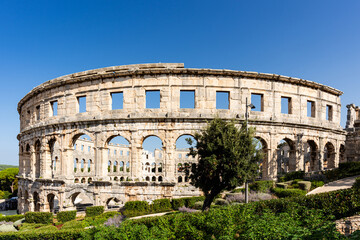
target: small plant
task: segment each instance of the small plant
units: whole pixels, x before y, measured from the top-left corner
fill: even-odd
[[[29,212],[25,213],[25,222],[30,223],[35,223],[48,224],[52,224],[53,222],[53,213],[43,212]]]
[[[94,206],[90,207],[87,207],[85,213],[86,211],[86,217],[92,217],[97,216],[103,213],[104,211],[104,206]]]
[[[182,208],[181,206],[178,210],[180,211],[178,212],[187,213],[191,213],[196,212],[196,210],[191,208],[188,208],[184,206]]]
[[[76,212],[78,211],[74,210],[72,211],[64,211],[57,213],[57,216],[56,217],[59,222],[64,222],[62,223],[67,222],[73,220],[76,218]]]
[[[122,222],[125,218],[125,216],[121,215],[117,215],[115,216],[110,218],[103,224],[106,226],[112,226],[119,227]]]

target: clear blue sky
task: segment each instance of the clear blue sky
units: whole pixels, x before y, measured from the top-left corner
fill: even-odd
[[[188,0],[140,1],[82,1],[72,0],[30,1],[4,0],[0,3],[0,56],[1,88],[0,101],[2,113],[0,120],[2,132],[0,138],[1,164],[18,164],[18,144],[16,137],[19,131],[19,121],[16,109],[18,101],[34,87],[48,80],[64,75],[89,69],[126,64],[162,62],[184,62],[186,67],[229,69],[281,74],[315,81],[345,91],[342,100],[342,126],[346,120],[346,104],[352,103],[359,104],[360,78],[358,72],[360,64],[360,1],[285,0],[277,1],[266,0],[262,1],[192,1]]]

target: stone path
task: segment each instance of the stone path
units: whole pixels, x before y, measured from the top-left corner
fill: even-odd
[[[328,183],[321,187],[319,187],[313,190],[306,194],[307,195],[315,194],[333,191],[343,189],[351,188],[354,183],[356,178],[360,176],[360,175],[356,176],[355,176],[342,179]]]

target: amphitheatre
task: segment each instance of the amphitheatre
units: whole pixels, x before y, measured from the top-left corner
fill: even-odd
[[[152,200],[160,198],[175,198],[183,196],[197,196],[201,192],[190,185],[181,167],[197,160],[186,156],[187,150],[176,148],[176,141],[183,136],[193,135],[195,131],[202,129],[210,120],[217,116],[229,120],[234,119],[239,125],[245,121],[247,111],[249,125],[256,128],[256,138],[264,153],[259,175],[263,179],[275,179],[278,173],[300,170],[310,172],[336,168],[340,162],[345,162],[345,143],[347,132],[340,127],[341,91],[312,81],[273,74],[227,70],[185,68],[182,63],[158,63],[108,67],[71,74],[48,81],[32,89],[17,105],[20,116],[19,155],[18,212],[64,210],[74,208],[80,199],[89,204],[107,206],[111,203],[120,204],[134,200]],[[151,153],[144,150],[143,142],[153,135],[162,141],[162,148]],[[113,138],[121,137],[127,140],[125,144],[112,143]],[[159,97],[155,102],[147,97],[152,94]],[[114,107],[115,99],[122,101],[119,107]],[[183,102],[185,97],[193,103],[188,106]],[[249,107],[250,102],[257,106],[252,111]]]

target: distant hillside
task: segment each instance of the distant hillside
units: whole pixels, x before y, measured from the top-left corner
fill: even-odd
[[[18,168],[18,166],[8,165],[0,164],[0,171],[1,171],[8,168]]]

